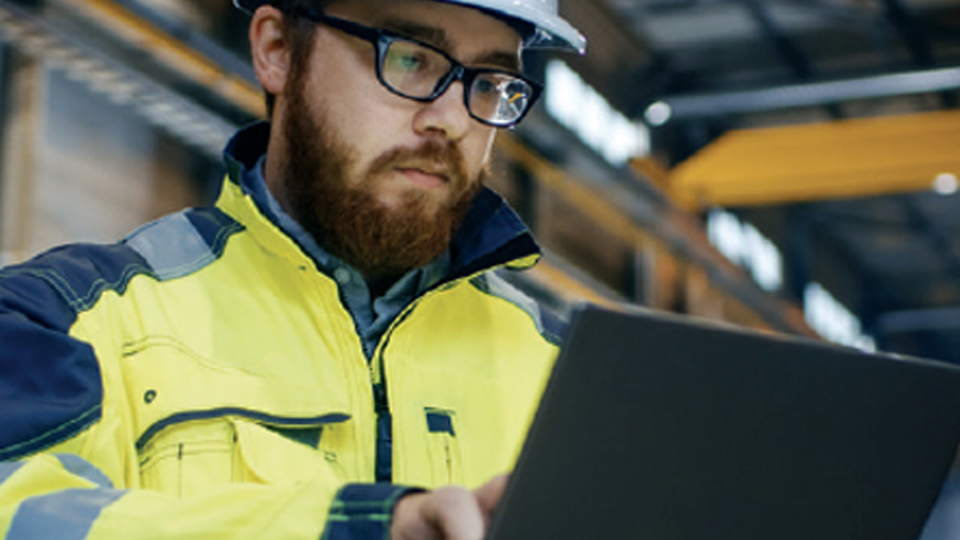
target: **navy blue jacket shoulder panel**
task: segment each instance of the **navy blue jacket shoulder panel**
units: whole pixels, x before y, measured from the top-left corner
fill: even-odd
[[[124,289],[131,276],[147,270],[141,258],[128,248],[119,245],[109,246],[76,245],[54,249],[29,262],[0,270],[0,426],[0,460],[17,458],[41,450],[78,433],[99,419],[102,396],[102,384],[97,360],[90,346],[67,335],[79,313],[90,308],[106,289]]]
[[[53,249],[28,262],[0,269],[0,427],[0,460],[14,459],[37,452],[78,434],[100,418],[103,392],[99,363],[91,346],[68,335],[79,314],[92,308],[106,290],[123,295],[133,277],[145,274],[156,280],[171,276],[171,266],[160,265],[188,262],[191,272],[219,257],[229,236],[242,228],[218,209],[189,210],[145,227],[121,243],[110,245],[70,245]],[[202,246],[180,241],[185,233],[196,239]],[[136,248],[148,245],[153,249],[145,253]],[[173,227],[163,226],[165,221],[175,223]],[[152,240],[137,242],[137,238]]]

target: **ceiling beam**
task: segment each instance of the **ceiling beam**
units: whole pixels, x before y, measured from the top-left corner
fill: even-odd
[[[936,61],[933,49],[931,45],[927,30],[922,20],[917,17],[903,4],[902,0],[883,0],[887,18],[900,35],[906,47],[915,66],[919,68],[928,68],[934,65]],[[957,96],[947,92],[941,92],[940,98],[945,108],[955,108],[957,104]]]
[[[920,22],[903,4],[900,0],[882,0],[888,20],[897,30],[905,44],[915,65],[922,67],[928,67],[934,64],[932,49]]]
[[[778,54],[791,70],[798,80],[808,80],[813,76],[814,72],[811,61],[795,42],[787,36],[777,24],[769,12],[770,8],[769,3],[758,0],[741,0],[741,2],[756,22],[764,38],[771,43]]]
[[[127,0],[58,0],[57,4],[62,5],[91,21],[104,32],[114,36],[137,50],[148,51],[155,61],[187,80],[211,91],[226,103],[231,104],[252,117],[260,118],[264,116],[263,98],[251,67],[240,61],[198,32],[184,25],[176,25],[155,15],[138,3]]]
[[[662,112],[665,105],[670,111],[670,120],[690,119],[761,112],[791,108],[817,106],[855,100],[960,90],[960,68],[946,68],[888,74],[852,79],[807,83],[743,91],[665,96],[651,106]]]

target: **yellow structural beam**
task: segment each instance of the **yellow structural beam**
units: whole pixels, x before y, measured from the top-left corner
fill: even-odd
[[[139,17],[126,8],[110,0],[59,0],[64,4],[87,16],[129,43],[152,53],[155,58],[194,82],[208,88],[224,99],[252,115],[262,117],[266,114],[261,90],[235,74],[227,72],[213,61],[189,47],[150,22]]]
[[[960,176],[960,111],[943,111],[902,116],[848,120],[809,125],[733,131],[726,134],[672,171],[669,191],[683,207],[700,208],[710,205],[726,206],[761,205],[931,190],[935,177],[945,173]]]

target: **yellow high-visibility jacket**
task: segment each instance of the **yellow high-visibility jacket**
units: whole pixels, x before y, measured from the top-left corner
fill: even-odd
[[[351,316],[340,302],[337,282],[319,271],[313,261],[261,211],[235,180],[250,163],[240,150],[228,148],[228,176],[215,208],[187,210],[148,225],[116,245],[60,247],[22,265],[0,269],[0,537],[40,539],[189,538],[219,539],[382,538],[395,500],[411,486],[432,487],[452,483],[474,487],[512,467],[557,351],[556,327],[531,303],[490,270],[531,266],[539,255],[531,236],[500,198],[482,191],[453,247],[450,277],[412,303],[396,318],[368,363]],[[392,425],[392,484],[375,484],[378,444],[378,419]]]

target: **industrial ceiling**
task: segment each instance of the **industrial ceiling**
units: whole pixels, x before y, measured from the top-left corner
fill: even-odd
[[[620,105],[639,118],[656,111],[654,134],[661,156],[679,169],[682,182],[699,182],[699,189],[714,191],[700,203],[726,206],[765,230],[785,253],[788,295],[799,300],[805,280],[824,279],[884,349],[960,362],[960,198],[952,192],[960,169],[960,116],[956,114],[960,85],[960,0],[593,0],[599,12],[635,41],[639,64],[616,61],[629,88],[618,89]],[[843,261],[849,275],[823,267],[817,254],[827,251],[834,261]],[[834,138],[836,130],[846,126],[860,130],[855,139]],[[802,126],[754,133],[736,131],[774,126]],[[893,184],[879,171],[903,168]],[[864,124],[862,119],[884,117],[885,123]],[[569,2],[565,6],[572,12],[583,10]],[[605,41],[602,33],[594,32],[594,41]],[[940,193],[931,189],[939,178]]]

